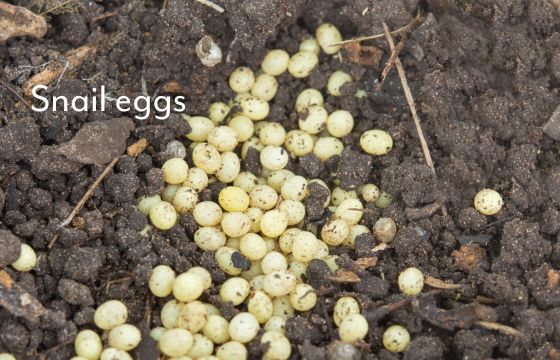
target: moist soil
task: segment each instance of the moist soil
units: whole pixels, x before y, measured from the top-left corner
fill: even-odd
[[[427,164],[395,69],[380,87],[379,78],[389,54],[384,39],[363,44],[380,47],[383,57],[378,66],[351,63],[343,50],[342,60],[321,54],[321,65],[306,79],[297,81],[286,75],[279,76],[280,88],[271,105],[271,119],[290,129],[297,127],[297,115],[293,110],[296,95],[307,86],[325,90],[328,74],[339,68],[352,74],[356,82],[344,88],[342,97],[327,97],[328,111],[341,107],[351,112],[356,120],[355,131],[343,140],[348,150],[323,164],[314,155],[291,161],[288,168],[307,177],[318,177],[330,183],[337,177],[344,189],[371,182],[393,195],[392,204],[382,210],[369,203],[362,223],[370,228],[379,217],[393,217],[399,228],[392,248],[371,254],[375,241],[371,236],[360,236],[355,249],[337,248],[343,267],[352,268],[353,260],[377,255],[377,265],[358,272],[359,283],[337,283],[324,262],[311,262],[306,279],[320,292],[319,303],[313,310],[290,319],[285,332],[292,344],[292,359],[535,359],[556,358],[560,342],[560,288],[552,270],[560,268],[560,143],[544,133],[542,128],[560,103],[560,16],[554,0],[457,0],[450,8],[445,1],[423,1],[425,15],[421,24],[409,35],[401,56],[440,180],[435,181]],[[145,331],[160,324],[159,312],[164,301],[150,297],[147,281],[152,266],[165,263],[180,272],[198,264],[211,270],[215,286],[202,296],[219,307],[227,319],[240,310],[219,301],[218,287],[226,278],[210,253],[202,253],[191,240],[197,224],[187,215],[169,232],[152,231],[148,237],[138,235],[148,221],[135,207],[137,197],[159,193],[164,185],[159,167],[167,157],[165,144],[176,138],[189,145],[183,135],[190,130],[176,113],[167,120],[147,119],[128,123],[126,146],[146,137],[150,145],[140,156],[123,155],[72,223],[63,229],[53,247],[47,247],[58,227],[107,164],[85,163],[52,150],[72,139],[86,124],[137,114],[120,112],[109,104],[106,112],[33,112],[2,87],[0,94],[0,267],[49,310],[39,321],[25,320],[0,307],[0,352],[15,353],[18,359],[70,359],[73,355],[73,340],[79,329],[92,328],[94,308],[108,299],[121,299],[129,308],[129,321]],[[345,37],[382,33],[382,20],[395,30],[411,21],[418,1],[218,0],[226,11],[222,14],[195,1],[175,0],[164,1],[88,1],[77,7],[49,15],[49,31],[43,39],[16,38],[0,46],[0,78],[17,89],[48,62],[71,49],[87,44],[97,46],[96,54],[79,68],[71,69],[49,90],[50,95],[92,95],[92,88],[104,85],[115,94],[133,96],[161,93],[170,80],[187,98],[187,114],[206,114],[209,104],[235,97],[227,85],[228,73],[242,64],[257,69],[267,49],[282,48],[293,54],[299,45],[321,22],[333,22]],[[370,319],[369,336],[356,348],[335,343],[338,336],[331,315],[336,299],[344,293],[357,297],[365,314],[403,300],[395,283],[400,269],[416,265],[426,274],[461,287],[427,296],[428,304],[415,303]],[[466,323],[453,326],[431,319],[421,310],[433,305],[449,311],[480,302],[491,309],[491,320],[515,328],[523,334],[517,337]],[[366,157],[357,146],[360,134],[371,127],[389,130],[396,144],[386,157]],[[411,332],[412,343],[403,355],[384,351],[380,338],[386,327],[399,322]],[[499,214],[488,218],[474,211],[472,203],[477,190],[487,187],[501,192],[505,205]],[[224,61],[211,69],[201,65],[194,48],[203,35],[210,35],[224,52]],[[20,240],[29,244],[39,253],[35,270],[24,274],[7,267],[17,256]],[[323,224],[330,214],[321,208],[326,194],[317,186],[306,200],[307,224]],[[157,359],[154,343],[146,338],[133,356],[138,359]],[[437,201],[443,194],[447,213],[414,211]],[[242,166],[253,172],[261,172],[257,152],[251,152]],[[202,199],[215,199],[223,184],[216,183],[202,193]],[[251,358],[261,358],[260,336],[248,345]],[[357,89],[367,92],[361,99],[353,96]],[[31,6],[32,1],[20,0],[16,5]]]

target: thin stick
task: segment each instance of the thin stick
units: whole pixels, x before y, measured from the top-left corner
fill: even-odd
[[[486,329],[493,330],[495,330],[504,334],[514,336],[520,336],[523,334],[522,333],[512,327],[493,322],[485,321],[479,320],[481,321],[476,321],[475,324]]]
[[[76,205],[72,211],[64,221],[57,227],[57,233],[53,237],[51,241],[48,246],[48,249],[52,247],[56,241],[58,237],[58,231],[70,224],[73,219],[92,195],[96,189],[102,181],[108,174],[118,161],[119,157],[115,157],[100,175],[94,182]]]
[[[194,0],[204,5],[208,6],[213,9],[219,12],[219,13],[223,13],[225,10],[225,9],[218,5],[208,0]]]
[[[385,80],[387,76],[392,69],[395,65],[396,60],[402,50],[404,49],[405,43],[404,39],[397,44],[397,45],[394,51],[392,51],[391,55],[387,62],[385,67],[382,73],[381,80],[381,85]]]
[[[437,175],[431,155],[420,124],[420,120],[417,113],[414,101],[406,76],[403,65],[398,56],[397,55],[395,62],[403,88],[416,128],[420,140],[423,153],[427,164],[430,168],[437,180]],[[391,51],[395,52],[395,45],[387,24],[384,22],[382,23],[388,43],[390,47]],[[447,217],[447,211],[445,206],[443,203],[441,207],[443,215]]]
[[[95,22],[109,18],[117,15],[117,13],[115,12],[110,12],[102,15],[98,16],[92,18],[92,21]]]
[[[386,36],[383,32],[383,34],[378,34],[366,36],[363,36],[351,39],[346,40],[333,44],[329,45],[331,46],[335,46],[344,45],[349,43],[358,42],[369,40],[377,39],[385,37]],[[407,30],[412,27],[413,22],[410,22],[410,23],[398,29],[391,32],[391,35],[396,35],[402,32]]]
[[[396,35],[402,32],[405,32],[413,29],[417,25],[421,22],[422,18],[422,9],[418,8],[415,15],[408,24],[396,30],[390,32],[391,35]],[[377,34],[368,36],[364,36],[342,41],[329,46],[335,46],[349,44],[347,43],[359,42],[367,40],[371,40],[386,37],[385,33],[381,34]]]
[[[0,80],[0,85],[4,87],[15,97],[27,107],[32,110],[32,105],[26,100],[10,85]]]
[[[461,288],[461,285],[457,284],[449,283],[447,283],[439,279],[429,276],[426,275],[424,281],[425,284],[431,287],[438,289],[453,290]]]

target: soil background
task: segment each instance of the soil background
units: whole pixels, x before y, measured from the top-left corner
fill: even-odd
[[[560,286],[550,284],[551,270],[560,268],[560,143],[543,133],[543,126],[560,103],[560,16],[554,0],[457,0],[452,10],[433,0],[422,24],[411,34],[401,55],[440,179],[436,184],[425,162],[396,71],[378,88],[378,80],[388,53],[385,41],[369,42],[385,51],[379,67],[360,65],[321,55],[321,66],[306,79],[295,81],[286,75],[279,76],[280,88],[271,105],[270,120],[282,122],[287,129],[297,127],[294,98],[305,86],[325,90],[328,75],[337,68],[350,72],[356,80],[339,98],[328,97],[329,111],[339,106],[352,112],[356,121],[355,131],[344,140],[348,148],[342,155],[323,164],[311,156],[289,164],[296,173],[330,180],[335,172],[346,188],[372,181],[394,196],[391,206],[381,210],[370,204],[362,222],[369,227],[381,216],[394,218],[399,228],[393,248],[378,254],[378,264],[361,275],[360,283],[343,285],[330,281],[328,271],[318,262],[308,269],[308,281],[321,290],[320,304],[310,312],[289,320],[286,333],[293,345],[293,359],[483,359],[487,358],[545,359],[560,347]],[[70,359],[73,355],[73,339],[79,329],[92,327],[93,309],[107,299],[120,299],[129,307],[129,322],[145,328],[159,325],[159,310],[164,302],[150,297],[146,281],[153,266],[166,263],[179,272],[197,264],[211,269],[216,286],[226,280],[210,254],[200,252],[191,239],[197,225],[186,215],[171,231],[138,235],[148,221],[135,207],[136,197],[157,194],[164,186],[159,167],[168,156],[164,151],[168,142],[190,131],[177,113],[166,120],[135,120],[127,146],[144,136],[151,146],[137,158],[123,155],[72,224],[63,229],[53,248],[47,247],[57,228],[105,166],[84,165],[52,150],[71,139],[87,123],[126,116],[110,105],[106,112],[32,112],[3,88],[0,93],[0,227],[32,246],[40,257],[35,271],[20,274],[7,266],[3,268],[50,311],[37,322],[28,321],[0,308],[0,351],[15,353],[18,359]],[[325,1],[321,0],[222,0],[223,14],[191,0],[169,0],[164,11],[162,1],[111,1],[84,1],[70,13],[49,14],[49,30],[44,39],[16,38],[0,46],[0,78],[18,88],[45,63],[80,45],[95,44],[98,52],[78,69],[71,69],[51,91],[51,95],[92,95],[91,88],[104,85],[115,94],[133,96],[160,92],[165,83],[174,79],[187,96],[187,114],[205,114],[212,101],[226,101],[235,96],[227,86],[227,77],[234,67],[245,64],[256,70],[267,49],[284,48],[290,53],[323,22],[335,23],[345,38],[382,32],[382,20],[395,30],[410,21],[418,0]],[[450,310],[481,300],[494,309],[495,321],[515,328],[524,335],[515,337],[468,324],[448,329],[429,323],[414,309],[402,308],[370,324],[370,333],[360,350],[342,354],[337,346],[326,350],[337,337],[330,313],[339,294],[355,294],[366,312],[402,299],[395,282],[400,269],[415,265],[432,277],[462,285],[435,297],[438,308]],[[372,158],[361,154],[356,146],[360,133],[374,127],[389,130],[396,144],[388,156]],[[383,350],[380,337],[386,326],[395,323],[405,325],[413,337],[409,349],[400,356]],[[471,207],[475,193],[483,187],[494,188],[504,196],[504,209],[495,217],[482,217]],[[211,35],[224,53],[224,62],[212,68],[203,67],[196,55],[195,44],[205,35]],[[449,217],[437,213],[412,221],[406,211],[436,202],[441,191],[445,196]],[[351,259],[368,256],[375,240],[366,236],[359,239],[355,251],[337,250]],[[19,247],[19,242],[3,232],[0,266],[5,266]],[[205,292],[204,298],[220,306],[226,318],[239,310],[219,302],[217,286]],[[309,201],[306,222],[321,224],[329,216]],[[155,359],[154,344],[146,339],[134,355],[138,359]],[[215,199],[222,184],[215,184],[201,195],[203,199]],[[249,347],[251,358],[261,358],[258,337]],[[243,167],[259,172],[251,155]],[[366,90],[367,96],[360,99],[353,96],[357,89]],[[32,2],[23,0],[12,3],[33,8]]]

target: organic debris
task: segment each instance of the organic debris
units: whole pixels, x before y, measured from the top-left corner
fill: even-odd
[[[352,63],[361,65],[370,66],[374,68],[378,66],[381,59],[383,55],[383,51],[379,48],[374,46],[361,45],[360,43],[356,42],[348,43],[344,48],[349,61]]]
[[[479,263],[485,258],[486,254],[485,250],[476,244],[463,244],[458,250],[454,250],[451,254],[455,260],[455,264],[460,270],[464,271],[468,271],[478,266]]]
[[[37,12],[43,15],[49,14],[58,15],[66,13],[77,13],[81,5],[81,1],[77,0],[34,0],[38,8]]]
[[[368,257],[360,258],[355,261],[356,264],[363,269],[366,269],[374,267],[377,263],[378,262],[378,258],[374,256],[375,257]]]
[[[560,275],[558,271],[553,269],[550,269],[547,273],[547,285],[549,289],[553,289],[557,288],[560,282]]]
[[[511,327],[501,324],[493,322],[485,321],[480,320],[475,322],[476,325],[490,330],[495,330],[507,335],[514,336],[520,336],[523,334],[522,333],[515,329]]]
[[[65,53],[62,60],[50,62],[46,67],[46,68],[32,77],[23,84],[22,89],[25,96],[31,96],[35,86],[39,85],[43,85],[47,86],[56,80],[57,82],[68,70],[75,70],[82,65],[83,62],[97,50],[95,46],[91,45],[85,45],[69,51]]]
[[[422,319],[437,327],[451,331],[459,329],[467,329],[472,327],[475,322],[480,320],[492,322],[497,320],[497,316],[494,310],[487,306],[476,303],[467,304],[455,309],[445,310],[438,308],[434,298],[428,297],[414,298],[412,302],[413,309],[420,315]]]
[[[335,276],[330,277],[331,280],[340,283],[357,283],[361,281],[360,277],[352,271],[339,269],[341,270],[337,271]]]
[[[22,36],[31,36],[39,38],[43,37],[47,31],[47,24],[45,18],[35,14],[26,8],[5,3],[6,2],[0,2],[0,44],[13,37]]]
[[[403,66],[398,56],[395,57],[395,62],[407,102],[410,109],[419,138],[424,156],[427,164],[432,171],[436,180],[437,180],[437,175],[432,157],[421,126],[419,117],[416,110],[416,106],[406,76]],[[383,27],[385,31],[385,35],[390,48],[393,53],[397,51],[390,31],[386,23],[382,23]],[[447,216],[447,211],[445,206],[442,202],[441,207],[443,216]]]
[[[56,151],[57,154],[63,155],[70,160],[79,162],[83,164],[87,164],[104,165],[126,150],[126,141],[134,127],[133,121],[130,118],[124,117],[103,121],[97,121],[85,124],[70,141],[62,144]]]
[[[408,297],[402,300],[389,304],[378,307],[373,310],[365,312],[363,315],[367,318],[368,322],[372,323],[376,323],[382,319],[387,315],[392,312],[400,309],[410,305],[413,300],[426,299],[431,299],[442,292],[442,290],[433,290],[433,291],[422,293],[415,297]]]
[[[0,270],[0,305],[14,315],[23,317],[29,321],[34,322],[38,321],[40,316],[45,315],[47,311],[39,301],[16,283],[13,280],[7,272],[3,270]]]
[[[451,290],[458,289],[462,286],[458,284],[447,283],[442,280],[429,276],[425,276],[424,282],[431,287],[439,289],[447,290]]]
[[[131,145],[127,147],[127,155],[134,157],[138,156],[139,155],[146,149],[149,144],[146,138],[142,138],[137,141]]]
[[[58,226],[58,230],[59,230],[71,223],[74,218],[81,209],[85,203],[93,194],[95,190],[101,182],[108,174],[117,162],[120,157],[115,157],[111,162],[94,182],[82,197],[65,220]],[[54,244],[58,238],[58,231],[53,237],[49,243],[48,247],[51,248]]]
[[[443,201],[439,200],[432,204],[427,205],[421,208],[405,208],[405,215],[409,221],[414,221],[430,217],[442,206]]]

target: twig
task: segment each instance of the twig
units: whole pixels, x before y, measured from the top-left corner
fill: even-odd
[[[95,79],[101,75],[102,73],[103,75],[103,71],[99,71],[99,72],[92,76],[93,77],[85,78],[81,78],[82,80],[83,81],[87,82]]]
[[[94,182],[76,205],[72,211],[64,221],[57,227],[57,231],[50,242],[48,248],[52,247],[56,241],[58,237],[58,231],[59,231],[70,223],[83,206],[89,199],[102,181],[108,174],[117,162],[120,157],[115,157],[100,175]]]
[[[475,324],[486,329],[499,331],[500,332],[507,335],[516,336],[521,336],[522,334],[521,332],[509,326],[508,326],[493,322],[479,320],[475,322]]]
[[[452,290],[458,289],[462,287],[459,284],[447,283],[439,279],[429,276],[425,276],[425,281],[424,279],[425,284],[429,286],[437,289]]]
[[[427,205],[421,208],[405,208],[405,215],[409,221],[414,221],[426,218],[432,216],[441,206],[444,200],[440,199],[435,202],[435,203]]]
[[[427,165],[429,166],[437,181],[437,175],[431,155],[420,124],[420,120],[417,113],[414,101],[406,76],[403,65],[398,56],[397,55],[395,62],[403,88],[416,128],[421,144],[422,149]],[[388,43],[390,47],[391,51],[395,51],[395,45],[387,24],[384,22],[382,23]],[[447,217],[447,211],[445,206],[443,203],[441,207],[443,215]]]
[[[31,96],[33,89],[36,85],[50,85],[54,80],[58,83],[68,69],[78,69],[84,61],[97,50],[96,45],[88,44],[75,49],[70,50],[63,55],[63,60],[53,61],[40,72],[34,75],[22,85],[22,91],[25,96]]]
[[[406,42],[404,37],[397,45],[394,51],[392,51],[390,58],[389,58],[383,71],[381,77],[381,82],[379,83],[383,84],[387,76],[391,70],[394,66],[397,58],[404,47]]]
[[[132,279],[131,275],[126,277],[112,280],[111,280],[106,283],[105,288],[105,295],[107,295],[109,291],[111,286],[118,283],[125,282]]]
[[[11,85],[0,80],[0,85],[4,87],[15,97],[27,107],[32,110],[32,105],[19,94]]]
[[[402,27],[396,30],[390,32],[391,35],[396,35],[402,32],[405,32],[413,29],[420,24],[423,17],[424,11],[420,5],[416,9],[414,17],[410,21],[409,23]],[[352,39],[346,40],[330,45],[331,46],[345,45],[345,44],[364,41],[368,40],[379,39],[387,36],[384,32],[383,34],[378,34],[367,36],[363,36]]]
[[[102,15],[98,16],[92,18],[92,21],[95,22],[106,19],[107,18],[112,17],[118,14],[115,12],[110,12]]]
[[[218,5],[208,0],[194,0],[213,9],[219,12],[219,13],[223,13],[225,10],[225,9]]]
[[[386,36],[385,34],[376,34],[374,35],[357,37],[357,38],[350,39],[346,40],[333,44],[329,45],[332,46],[337,46],[357,42],[382,38]],[[391,32],[391,35],[396,35],[411,28],[412,26],[412,22],[411,22],[406,25],[398,29]]]
[[[62,78],[68,69],[71,68],[70,62],[66,60],[61,60],[64,64],[64,69],[63,67],[62,71],[58,77],[55,82],[54,88],[57,88],[59,85]]]
[[[442,293],[442,290],[434,290],[420,294],[416,297],[408,297],[402,300],[397,301],[389,304],[378,307],[373,310],[368,311],[363,314],[370,323],[376,323],[390,313],[410,305],[413,300],[417,298],[424,298],[436,296]]]

